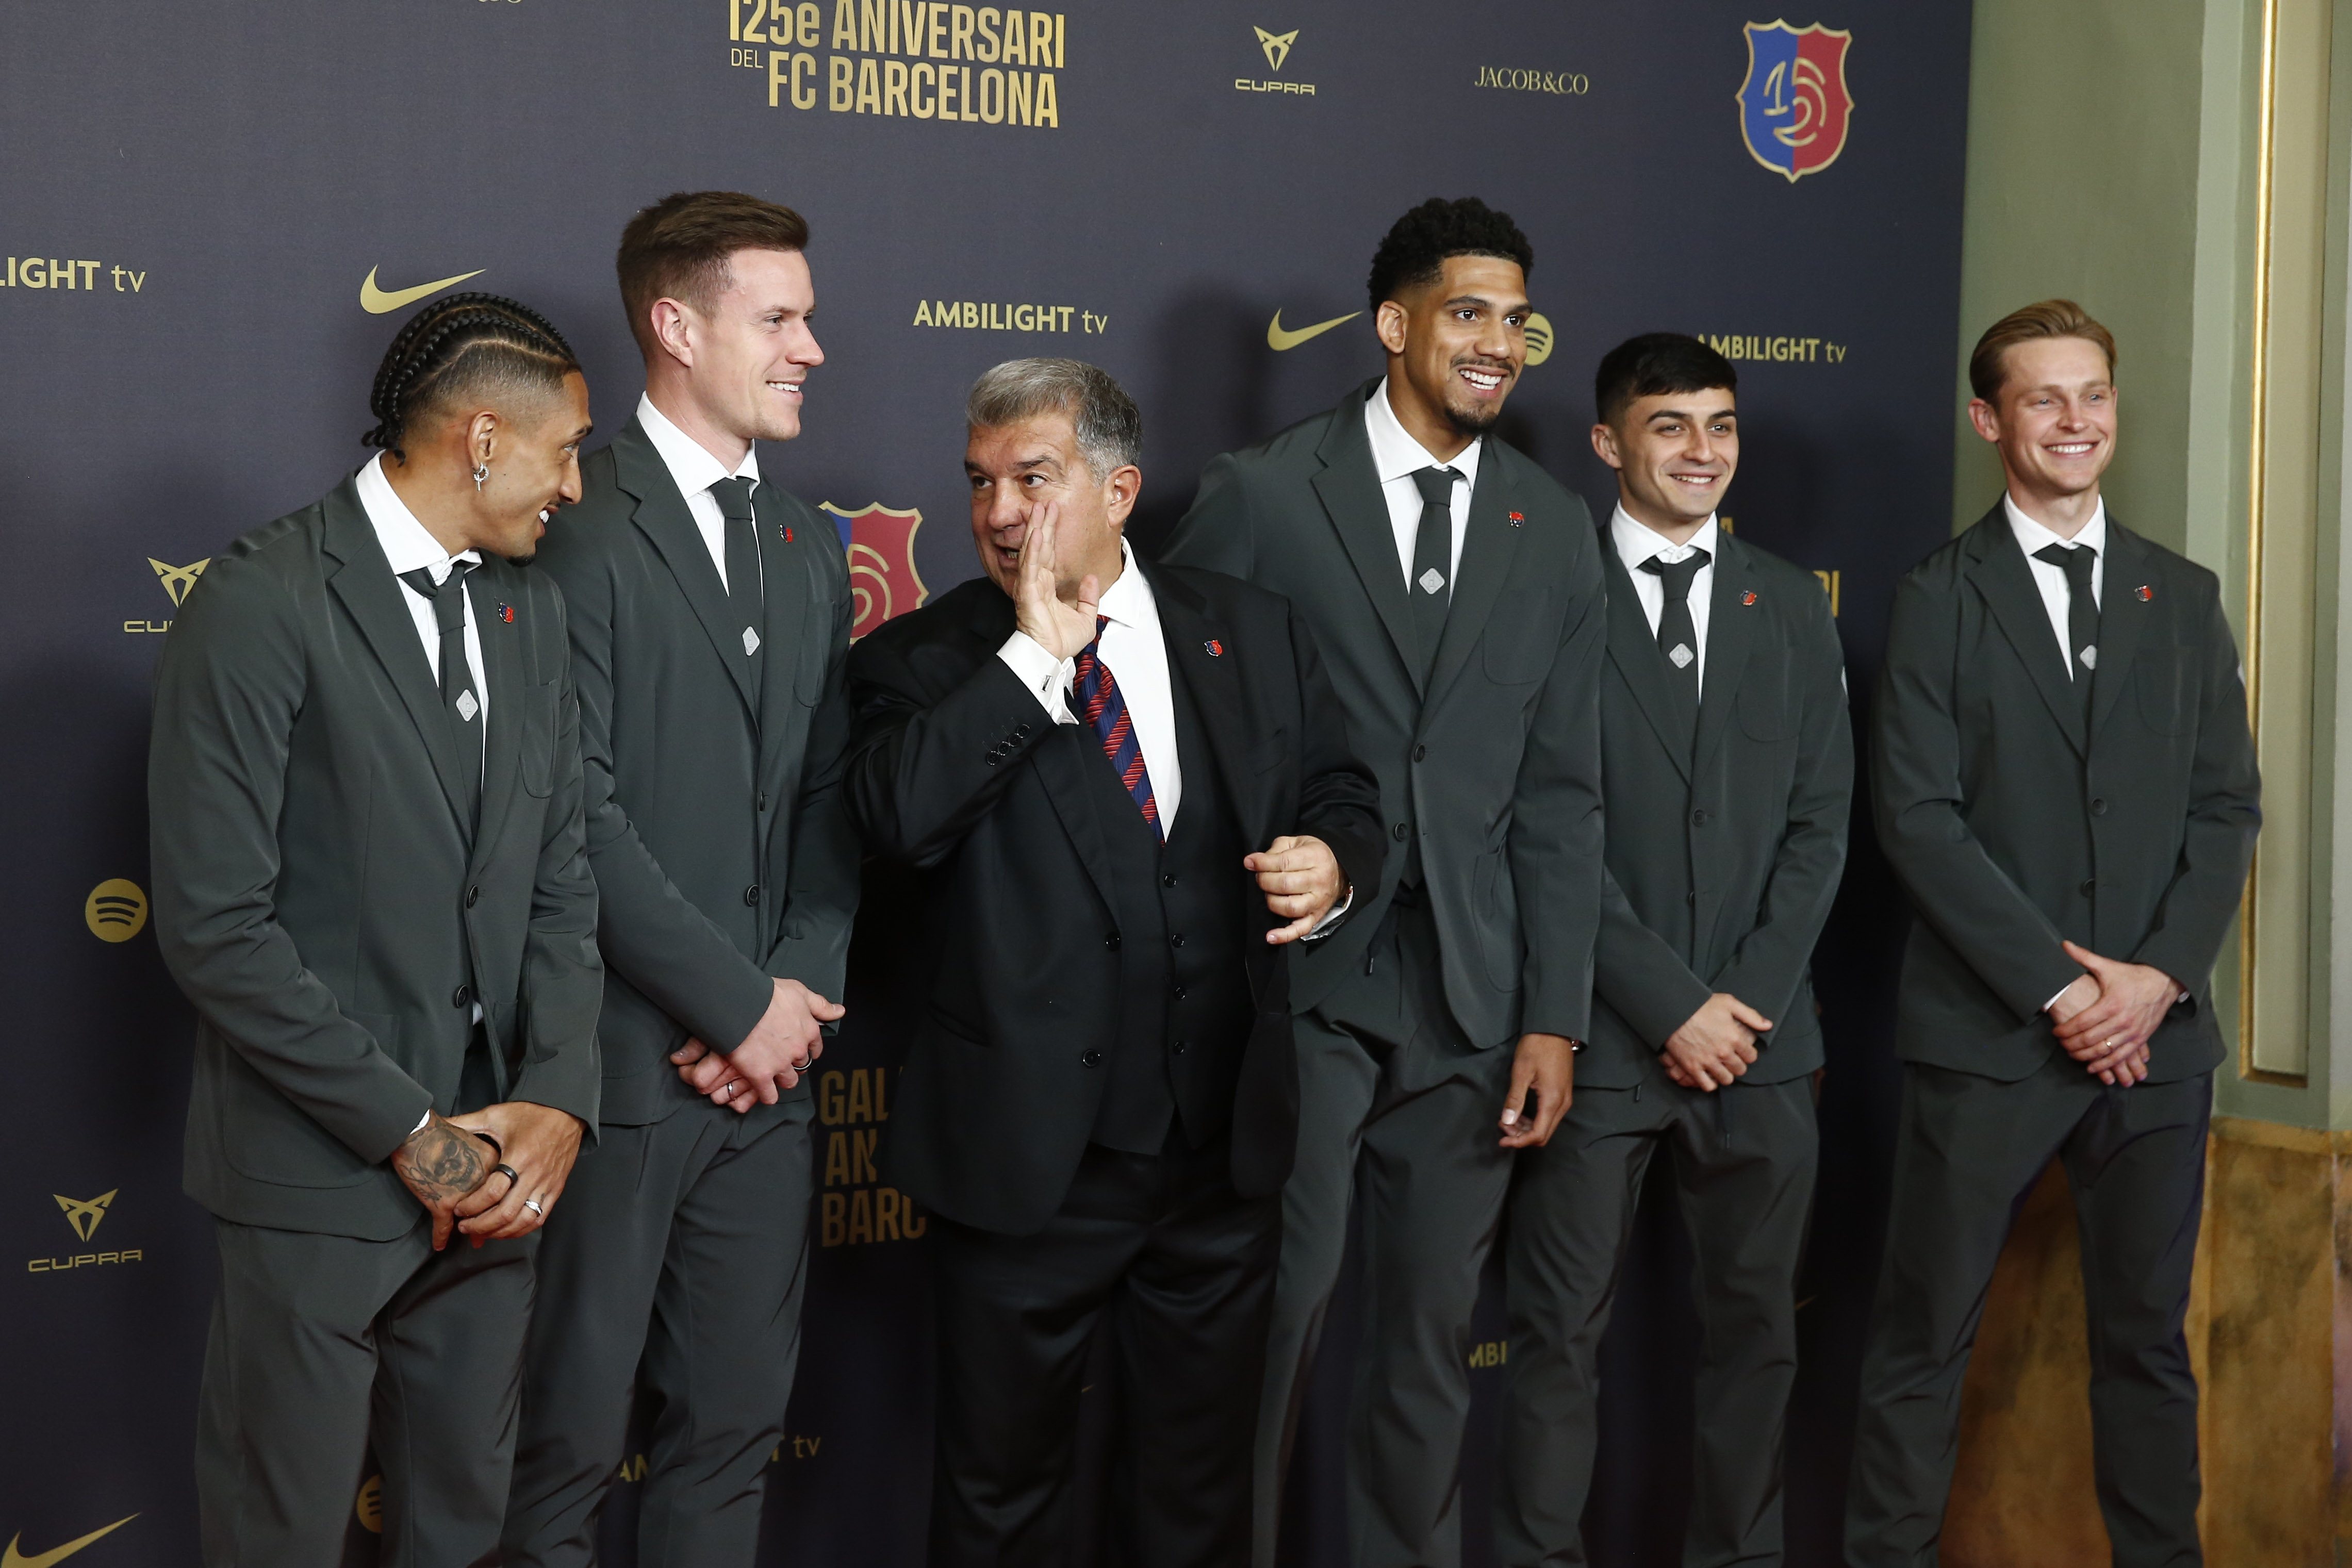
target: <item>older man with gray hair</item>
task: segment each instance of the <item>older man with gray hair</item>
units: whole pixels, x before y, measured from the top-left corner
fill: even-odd
[[[854,651],[849,676],[858,716],[844,789],[873,850],[920,872],[927,995],[882,1150],[887,1175],[933,1213],[940,1333],[938,1448],[929,1560],[935,1565],[1056,1563],[1100,1546],[1139,1568],[1210,1568],[1248,1559],[1252,1439],[1297,1105],[1286,956],[1343,920],[1355,886],[1377,884],[1383,850],[1373,776],[1349,752],[1344,720],[1306,630],[1283,599],[1222,574],[1142,562],[1121,537],[1139,491],[1140,415],[1108,374],[1073,360],[1027,360],[996,366],[971,391],[967,453],[973,533],[984,574],[877,632]],[[1070,1542],[1067,1508],[1082,1377],[1095,1333],[1108,1334],[1119,1414],[1111,1543]]]

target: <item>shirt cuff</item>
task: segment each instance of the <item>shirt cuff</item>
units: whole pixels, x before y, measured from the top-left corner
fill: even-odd
[[[1071,725],[1076,722],[1066,698],[1075,674],[1075,660],[1058,659],[1025,633],[1017,630],[999,647],[998,657],[1021,681],[1056,725]]]
[[[408,1136],[413,1137],[423,1131],[431,1124],[433,1112],[429,1104],[423,1116]]]
[[[1354,888],[1350,885],[1340,901],[1321,919],[1314,928],[1301,937],[1301,941],[1311,942],[1327,936],[1339,920],[1346,915],[1353,901]]]

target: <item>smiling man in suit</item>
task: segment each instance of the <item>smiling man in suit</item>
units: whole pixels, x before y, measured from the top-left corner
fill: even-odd
[[[1796,1365],[1795,1288],[1818,1156],[1811,1077],[1823,1060],[1808,964],[1843,874],[1853,766],[1841,644],[1825,594],[1811,574],[1732,536],[1717,517],[1740,453],[1734,367],[1689,336],[1662,332],[1632,339],[1605,356],[1597,373],[1594,450],[1618,474],[1619,501],[1603,533],[1609,591],[1608,664],[1601,695],[1608,849],[1591,1039],[1579,1063],[1577,1100],[1549,1145],[1520,1156],[1507,1242],[1511,1355],[1496,1524],[1499,1558],[1509,1568],[1583,1563],[1580,1523],[1594,1458],[1598,1356],[1648,1164],[1661,1151],[1672,1163],[1697,1265],[1703,1339],[1685,1563],[1698,1568],[1780,1562],[1780,1463],[1786,1407]]]
[[[380,455],[319,501],[218,551],[184,604],[159,662],[149,777],[155,925],[163,960],[199,1014],[184,1183],[215,1217],[220,1273],[205,1360],[195,1455],[203,1562],[212,1568],[338,1563],[370,1445],[383,1469],[383,1563],[425,1568],[486,1561],[498,1544],[538,1239],[597,1110],[595,892],[583,850],[583,789],[562,600],[527,563],[551,509],[579,497],[578,448],[588,434],[587,391],[569,347],[542,317],[509,298],[465,293],[427,305],[394,338],[371,397]]]
[[[882,1151],[891,1179],[931,1211],[941,1358],[930,1560],[939,1568],[1051,1568],[1094,1555],[1065,1539],[1081,1378],[1097,1329],[1110,1334],[1121,1416],[1114,1464],[1116,1559],[1145,1568],[1230,1568],[1249,1552],[1251,1440],[1298,1102],[1287,979],[1293,953],[1335,938],[1353,890],[1374,884],[1383,854],[1373,779],[1348,752],[1344,723],[1306,628],[1280,598],[1213,573],[1140,562],[1121,536],[1140,488],[1140,415],[1110,376],[1074,360],[1026,360],[997,366],[972,389],[966,463],[982,577],[885,626],[852,659],[859,719],[846,788],[872,846],[921,873],[930,983]]]
[[[624,1453],[634,1395],[642,1382],[654,1406],[635,1558],[647,1568],[748,1568],[757,1546],[765,1464],[781,1434],[796,1361],[812,1178],[805,1070],[837,1005],[858,885],[858,849],[836,793],[849,717],[844,683],[852,606],[838,534],[811,508],[761,477],[755,444],[796,437],[808,373],[824,360],[808,323],[814,306],[804,221],[792,210],[739,193],[675,194],[635,215],[617,256],[622,298],[646,365],[646,391],[627,427],[584,465],[584,494],[541,557],[568,601],[581,702],[589,853],[603,899],[598,936],[609,975],[600,1030],[605,1074],[599,1148],[578,1170],[565,1219],[546,1237],[505,1545],[509,1563],[581,1565],[594,1560],[596,1515]]]
[[[1457,1468],[1469,1404],[1473,1310],[1517,1150],[1541,1145],[1570,1103],[1575,1042],[1586,1034],[1603,859],[1596,688],[1604,615],[1599,545],[1584,504],[1491,431],[1525,364],[1531,246],[1510,219],[1475,199],[1426,202],[1397,221],[1374,255],[1368,291],[1388,372],[1261,446],[1213,460],[1166,559],[1240,576],[1290,599],[1324,653],[1357,750],[1376,772],[1392,850],[1380,887],[1366,888],[1348,928],[1299,957],[1291,998],[1299,1014],[1303,1105],[1297,1168],[1285,1190],[1285,1237],[1258,1439],[1255,1568],[1273,1568],[1286,1469],[1324,1312],[1341,1270],[1351,1197],[1361,1199],[1367,1315],[1354,1379],[1347,1463],[1351,1555],[1357,1568],[1450,1568],[1461,1559]]]
[[[1846,1560],[1856,1568],[1906,1568],[1934,1561],[1956,1458],[1963,1378],[1989,1284],[2017,1206],[2055,1156],[2074,1192],[2087,1309],[2095,1489],[2117,1568],[2200,1563],[2197,1390],[2183,1332],[2200,1217],[2213,1068],[2223,1059],[2210,974],[2240,898],[2259,825],[2259,782],[2239,663],[2214,574],[2128,531],[2105,511],[2099,481],[2115,452],[2118,422],[2113,337],[2071,300],[2024,307],[1987,329],[1969,360],[1972,423],[2000,452],[2007,490],[1982,520],[1913,570],[1898,587],[1874,725],[1873,780],[1879,838],[1916,910],[1898,993],[1897,1045],[1906,1063],[1886,1248],[1864,1359],[1846,1526]]]

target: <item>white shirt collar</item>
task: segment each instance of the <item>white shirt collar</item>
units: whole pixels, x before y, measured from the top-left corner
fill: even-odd
[[[1156,602],[1147,580],[1136,564],[1129,543],[1122,537],[1119,542],[1123,566],[1119,575],[1102,594],[1097,605],[1097,613],[1129,628],[1149,628],[1157,626]]]
[[[1685,545],[1677,546],[1629,515],[1621,502],[1613,511],[1611,527],[1613,544],[1629,572],[1654,558],[1662,558],[1670,565],[1685,559],[1693,549],[1706,549],[1710,565],[1720,558],[1720,531],[1717,518],[1713,513]]]
[[[2104,561],[2106,528],[2103,497],[2097,504],[2091,518],[2071,540],[2063,538],[2024,512],[2005,490],[2002,503],[2013,534],[2026,556],[2032,560],[2036,552],[2053,544],[2063,546],[2081,545],[2090,547]]]
[[[380,454],[354,476],[359,498],[394,575],[423,568],[430,569],[436,583],[446,578],[451,560],[461,559],[478,565],[481,558],[478,550],[468,549],[452,557],[405,506],[383,471],[383,455]]]
[[[1475,493],[1478,465],[1483,450],[1483,437],[1475,439],[1452,460],[1439,460],[1402,426],[1388,398],[1388,382],[1384,377],[1369,400],[1366,413],[1367,427],[1377,479],[1384,486],[1429,466],[1451,467],[1460,474]]]
[[[642,393],[636,413],[640,423],[684,497],[691,497],[708,490],[712,485],[729,477],[750,477],[756,486],[760,477],[755,443],[747,448],[743,460],[730,472],[714,455],[681,430],[652,403],[648,395]]]

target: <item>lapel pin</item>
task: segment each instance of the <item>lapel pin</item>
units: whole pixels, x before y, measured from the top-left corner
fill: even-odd
[[[794,533],[792,528],[786,525],[779,524],[779,529],[783,542],[790,543],[793,542]]]
[[[1222,657],[1224,652],[1221,640],[1211,639],[1205,641],[1202,645],[1207,653],[1213,657]]]
[[[1511,527],[1521,527],[1524,522],[1524,515],[1519,512],[1514,511],[1507,514],[1508,521]]]
[[[2152,601],[2153,593],[2151,585],[2142,584],[2135,590],[2136,596],[2144,602]]]
[[[514,607],[501,601],[498,606],[498,614],[504,623],[512,624],[515,620]]]
[[[1758,601],[1758,593],[1751,590],[1743,592],[1741,600],[1742,606],[1753,606]]]

